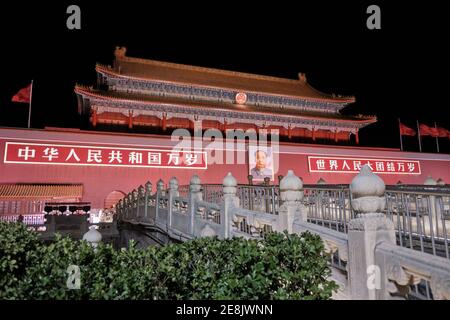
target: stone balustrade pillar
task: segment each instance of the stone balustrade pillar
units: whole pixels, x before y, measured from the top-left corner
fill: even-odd
[[[385,183],[380,177],[373,173],[368,165],[364,165],[361,169],[360,173],[353,179],[350,185],[350,190],[352,197],[351,205],[357,216],[349,222],[348,235],[349,257],[347,269],[348,267],[350,290],[352,299],[373,300],[377,299],[377,290],[381,289],[377,285],[377,279],[372,277],[376,270],[382,269],[375,263],[375,252],[376,246],[382,242],[396,243],[394,227],[393,222],[387,218],[381,211],[385,209],[386,201],[384,196],[385,192]]]
[[[174,198],[179,196],[178,186],[179,186],[178,180],[176,177],[172,177],[169,181],[169,185],[168,192],[169,192],[168,197],[168,217],[167,222],[169,229],[172,225],[172,220],[173,204],[173,200]]]
[[[148,217],[148,208],[149,198],[151,195],[152,189],[152,185],[150,181],[147,181],[145,185],[145,191],[144,208],[144,216],[146,220]]]
[[[117,204],[115,208],[116,212],[116,216],[118,220],[122,220],[123,214],[123,199],[120,199]]]
[[[138,191],[135,189],[133,189],[132,193],[131,191],[132,198],[131,217],[132,219],[136,220],[138,216],[138,212],[139,208],[138,203]]]
[[[159,179],[157,182],[157,192],[161,194],[161,195],[165,195],[164,188],[164,183],[162,179]]]
[[[155,207],[155,221],[159,220],[159,211],[161,195],[162,197],[164,194],[164,183],[162,179],[159,179],[157,182],[156,202]]]
[[[280,190],[280,197],[282,201],[282,204],[279,209],[279,225],[278,227],[280,232],[286,230],[290,233],[294,232],[293,231],[293,226],[294,220],[298,219],[302,219],[306,222],[306,213],[301,202],[303,198],[303,183],[301,179],[295,175],[292,170],[288,170],[287,175],[283,177],[281,181],[279,186]]]
[[[128,220],[129,219],[132,217],[133,205],[133,197],[131,191],[130,194],[129,192],[127,196],[128,198],[128,205],[127,212],[126,216]]]
[[[144,201],[145,204],[145,190],[143,186],[141,185],[140,185],[137,190],[137,205],[136,212],[137,220],[140,220],[141,216],[144,212],[145,209],[142,206]]]
[[[127,219],[128,207],[129,203],[128,205],[128,195],[126,195],[123,199],[123,207],[122,214],[123,212],[122,219],[125,220]]]
[[[174,197],[178,197],[179,195],[178,186],[179,188],[179,183],[177,178],[176,177],[172,177],[169,181],[169,186],[168,190],[170,195],[171,193]]]
[[[189,193],[189,207],[190,221],[189,232],[192,236],[194,232],[194,227],[196,211],[196,203],[197,201],[201,201],[203,200],[201,186],[201,181],[198,175],[193,175],[190,180]]]
[[[442,226],[442,216],[440,210],[436,210],[436,196],[432,195],[429,196],[425,196],[425,197],[421,199],[422,205],[423,208],[427,208],[428,214],[430,214],[432,219],[431,219],[433,226],[433,230],[432,230],[435,236],[439,236],[446,237],[443,233],[443,229],[442,227],[440,231],[439,229],[439,225],[441,224]],[[424,182],[425,187],[426,186],[434,186],[438,185],[437,181],[433,179],[431,175],[429,175]]]
[[[239,199],[237,196],[237,181],[232,175],[230,171],[223,180],[223,201],[221,213],[221,223],[224,227],[224,237],[227,238],[231,237],[231,225],[233,216],[233,209],[239,207]]]

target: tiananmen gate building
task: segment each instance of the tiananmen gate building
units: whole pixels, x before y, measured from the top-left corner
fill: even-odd
[[[138,185],[151,181],[154,186],[160,177],[167,183],[172,176],[176,176],[181,185],[188,184],[192,175],[197,174],[203,183],[220,183],[229,171],[242,184],[248,183],[255,159],[260,156],[261,147],[252,147],[251,139],[237,140],[230,144],[220,138],[202,140],[211,129],[226,136],[232,130],[252,131],[257,135],[267,132],[271,133],[268,145],[263,149],[271,182],[278,183],[278,177],[291,169],[308,184],[316,183],[320,178],[330,184],[348,184],[363,165],[367,164],[389,184],[422,184],[428,176],[448,182],[450,178],[450,155],[404,152],[395,149],[359,147],[358,130],[377,121],[375,116],[343,115],[340,111],[354,101],[354,97],[346,97],[321,93],[309,85],[304,74],[299,74],[299,80],[286,79],[141,59],[127,56],[125,48],[116,48],[114,66],[96,65],[97,83],[95,87],[75,86],[80,117],[89,125],[89,130],[61,128],[30,129],[14,128],[0,128],[0,214],[25,213],[38,213],[42,206],[32,204],[46,202],[77,202],[90,203],[93,209],[109,208]],[[178,128],[190,133],[200,130],[199,135],[191,140],[190,148],[174,153],[174,147],[179,145],[179,140],[172,138],[171,133]],[[231,152],[233,159],[242,159],[231,163],[224,158],[219,159],[217,153],[223,151]],[[21,209],[17,209],[17,201],[23,201]],[[279,140],[276,147],[271,144]]]

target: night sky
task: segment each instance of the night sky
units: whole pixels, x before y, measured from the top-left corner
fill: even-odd
[[[32,127],[80,127],[74,91],[75,82],[92,86],[96,82],[95,63],[112,64],[114,46],[127,46],[127,55],[165,61],[297,79],[298,72],[305,72],[309,83],[322,92],[356,96],[357,102],[345,109],[345,113],[377,115],[379,122],[360,131],[360,145],[399,148],[398,117],[407,125],[415,128],[416,119],[430,126],[437,120],[438,125],[450,129],[448,94],[448,38],[445,11],[440,3],[426,7],[413,4],[409,1],[396,1],[397,6],[379,1],[343,2],[339,4],[316,1],[311,5],[276,2],[276,6],[257,2],[244,7],[243,2],[209,2],[202,4],[167,2],[163,6],[150,1],[145,5],[136,1],[107,2],[97,1],[93,4],[79,1],[55,3],[50,1],[30,4],[19,1],[0,10],[1,57],[0,90],[0,126],[26,127],[28,106],[11,102],[11,97],[34,78]],[[381,8],[382,30],[369,30],[366,26],[366,7],[371,4],[378,4]],[[81,6],[81,30],[67,30],[66,25],[66,7],[72,3]],[[418,151],[417,137],[404,137],[405,150]],[[436,152],[435,138],[423,137],[423,151]],[[450,139],[440,139],[441,152],[450,153]]]

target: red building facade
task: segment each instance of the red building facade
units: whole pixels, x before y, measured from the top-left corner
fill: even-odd
[[[230,171],[240,183],[247,183],[249,171],[248,154],[248,143],[240,150],[237,145],[233,154],[237,160],[240,154],[245,163],[216,164],[210,159],[208,146],[211,142],[205,141],[197,146],[204,146],[193,150],[200,156],[196,159],[206,160],[191,166],[185,163],[168,162],[169,156],[163,157],[172,152],[177,142],[171,140],[170,136],[154,135],[111,133],[61,129],[18,129],[0,128],[0,184],[22,183],[49,184],[75,184],[83,186],[82,201],[91,202],[93,208],[103,208],[110,205],[123,194],[127,193],[139,185],[149,181],[155,186],[158,179],[162,178],[165,183],[173,176],[177,177],[181,185],[188,184],[192,174],[198,174],[203,183],[220,183],[225,175]],[[275,177],[286,174],[287,170],[291,169],[307,183],[315,183],[321,178],[331,184],[349,183],[358,170],[358,166],[369,163],[387,184],[395,184],[399,181],[405,184],[422,184],[429,175],[436,179],[440,178],[446,182],[450,181],[450,156],[443,154],[413,153],[390,149],[332,146],[288,143],[280,143],[278,150],[278,170],[274,173]],[[143,152],[146,156],[141,163],[129,162],[131,152]],[[103,158],[88,162],[88,154],[82,150],[91,150],[94,156],[96,151],[102,151]],[[162,155],[160,164],[149,164],[149,153],[158,153]],[[122,162],[118,164],[117,157],[110,163],[110,154],[118,154],[122,153]],[[52,148],[54,157],[49,160]],[[68,157],[73,148],[72,156]]]

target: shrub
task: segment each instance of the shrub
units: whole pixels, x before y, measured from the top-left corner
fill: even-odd
[[[334,282],[327,280],[330,273],[322,242],[319,237],[307,232],[300,235],[281,233],[270,233],[265,240],[246,240],[242,238],[219,240],[215,238],[200,238],[180,244],[171,244],[161,247],[149,247],[145,249],[138,249],[133,243],[126,249],[115,250],[111,245],[100,244],[95,251],[86,241],[77,241],[59,237],[51,244],[41,243],[33,232],[27,230],[22,224],[0,223],[0,258],[1,262],[0,297],[4,299],[328,299],[337,287]],[[79,290],[69,290],[66,284],[68,276],[67,268],[70,264],[80,266],[81,276],[81,285]]]
[[[20,293],[17,289],[18,281],[23,278],[28,266],[32,265],[33,261],[30,261],[29,253],[34,252],[39,246],[37,234],[28,231],[25,225],[21,223],[14,223],[0,222],[0,299],[9,298],[20,298]]]

